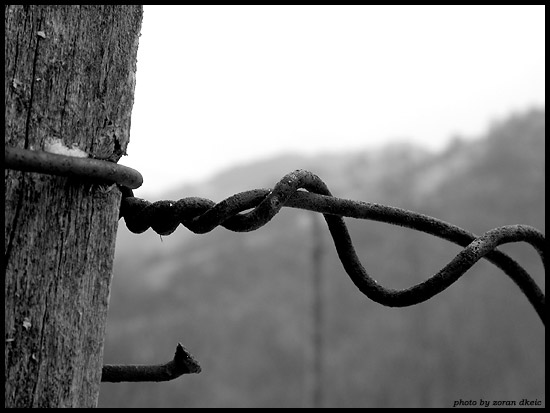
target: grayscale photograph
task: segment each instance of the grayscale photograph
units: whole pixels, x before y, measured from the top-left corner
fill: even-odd
[[[545,407],[545,5],[5,5],[5,408],[378,408]]]

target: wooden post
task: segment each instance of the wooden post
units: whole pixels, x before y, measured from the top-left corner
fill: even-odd
[[[5,407],[97,407],[101,376],[104,339],[121,194],[117,187],[109,187],[73,179],[42,174],[5,170],[5,253],[3,262],[5,275]],[[79,6],[14,5],[5,7],[5,145],[42,150],[51,143],[81,150],[93,157],[115,162],[125,153],[128,143],[135,82],[137,48],[143,11],[141,6]]]

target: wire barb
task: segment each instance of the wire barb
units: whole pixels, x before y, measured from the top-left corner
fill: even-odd
[[[122,199],[120,217],[124,217],[128,229],[135,233],[141,233],[151,228],[160,235],[169,235],[181,224],[195,233],[206,233],[219,226],[238,232],[246,232],[260,228],[272,219],[284,206],[315,211],[323,214],[344,269],[361,292],[371,299],[383,305],[397,307],[414,305],[427,300],[443,291],[456,281],[481,258],[485,258],[503,270],[518,286],[527,297],[544,324],[545,296],[536,283],[521,266],[507,255],[495,249],[501,244],[513,242],[529,242],[539,254],[545,268],[545,256],[546,244],[544,235],[535,228],[525,225],[511,225],[493,229],[479,237],[455,225],[418,213],[384,205],[349,200],[333,197],[325,183],[313,173],[303,170],[296,170],[283,177],[272,189],[259,189],[238,193],[216,204],[209,199],[193,197],[172,201],[158,201],[153,203],[134,197],[132,190],[124,190]],[[378,221],[422,231],[465,247],[454,259],[435,275],[423,282],[403,290],[392,290],[379,285],[367,272],[358,258],[343,218],[344,216]]]
[[[179,342],[173,359],[165,364],[155,365],[103,365],[101,382],[157,382],[173,380],[184,374],[198,373],[202,372],[199,364],[187,350]]]

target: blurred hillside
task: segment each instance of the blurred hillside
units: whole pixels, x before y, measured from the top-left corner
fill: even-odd
[[[310,399],[312,270],[313,224],[316,214],[285,207],[269,224],[251,233],[234,233],[221,228],[200,236],[181,227],[171,236],[161,237],[151,230],[139,235],[128,232],[122,219],[119,228],[104,363],[154,364],[170,360],[179,341],[200,361],[203,372],[166,383],[102,384],[99,407],[307,407]],[[328,230],[323,229],[324,363],[323,396],[326,407],[452,407],[455,400],[540,400],[544,406],[545,373],[544,326],[524,296],[506,275],[483,260],[449,289],[425,303],[409,308],[386,308],[367,299],[354,286],[338,261]],[[180,188],[161,199],[201,196],[219,201],[232,194],[249,189],[273,186],[282,176],[295,169],[309,169],[324,180],[335,196],[391,205],[431,215],[479,234],[497,226],[521,223],[545,230],[545,110],[532,110],[492,124],[485,136],[471,142],[458,138],[443,152],[435,155],[410,145],[395,145],[379,151],[332,154],[312,158],[288,155],[229,170],[201,186]],[[384,287],[407,288],[433,275],[460,251],[460,247],[421,233],[376,222],[346,219],[357,252],[367,270]],[[538,255],[528,245],[512,244],[501,248],[525,267],[544,291],[544,272]]]

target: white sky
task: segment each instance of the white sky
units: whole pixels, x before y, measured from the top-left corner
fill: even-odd
[[[534,105],[545,106],[545,6],[145,6],[138,55],[137,78],[128,155],[119,162],[142,172],[145,184],[135,192],[156,195],[179,184],[201,181],[231,165],[289,152],[311,154],[320,152],[375,148],[393,141],[412,140],[427,148],[441,149],[452,136],[476,137],[484,132],[491,122]]]

